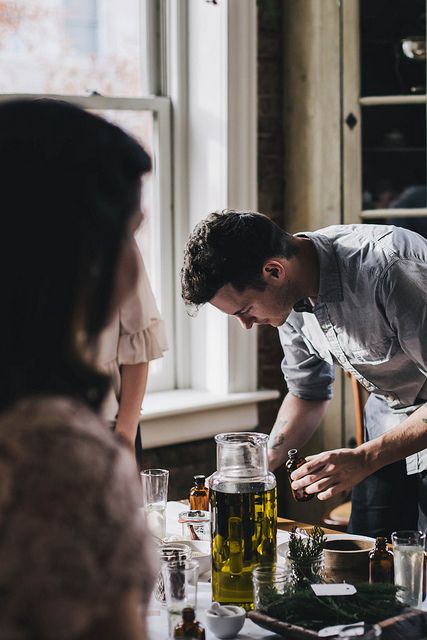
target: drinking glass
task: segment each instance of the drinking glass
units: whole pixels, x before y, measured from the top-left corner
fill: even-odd
[[[174,563],[192,559],[192,549],[187,545],[183,543],[176,543],[165,544],[157,549],[158,551],[161,564],[166,563]],[[157,579],[154,591],[155,598],[160,602],[164,604],[166,601],[163,577],[160,568]]]
[[[422,601],[423,569],[424,563],[424,556],[425,534],[419,531],[399,531],[392,533],[392,538],[394,558],[394,564],[395,584],[403,587],[399,594],[399,598],[407,605],[420,608]]]
[[[163,578],[165,596],[168,614],[169,634],[172,638],[175,626],[182,621],[182,610],[186,607],[192,607],[195,611],[197,607],[197,588],[199,568],[198,562],[194,560],[180,560],[176,562],[166,562],[162,563],[161,570]]]
[[[140,472],[142,487],[142,505],[147,517],[147,523],[150,530],[156,537],[163,539],[166,534],[166,513],[169,473],[169,471],[164,469],[147,469]]]

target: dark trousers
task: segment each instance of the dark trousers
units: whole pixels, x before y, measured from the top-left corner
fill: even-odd
[[[141,471],[143,467],[142,466],[142,459],[143,453],[141,436],[139,427],[138,425],[135,441],[135,453],[137,465],[139,470]]]
[[[350,533],[374,537],[385,536],[390,540],[391,532],[399,530],[415,530],[419,528],[424,532],[427,527],[427,473],[424,472],[408,476],[406,472],[406,464],[405,460],[386,466],[367,478],[352,489],[352,511],[348,529]]]

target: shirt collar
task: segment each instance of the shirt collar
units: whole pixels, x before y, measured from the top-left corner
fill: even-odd
[[[313,243],[318,255],[320,272],[319,277],[319,291],[314,309],[321,304],[331,302],[341,302],[343,299],[343,295],[340,272],[336,252],[332,240],[328,237],[318,232],[301,232],[294,235],[299,236],[308,237]],[[313,311],[312,304],[307,300],[304,302],[308,303]],[[309,311],[305,307],[302,311]]]

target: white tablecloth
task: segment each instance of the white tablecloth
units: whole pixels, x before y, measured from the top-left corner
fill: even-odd
[[[162,606],[153,598],[148,611],[148,622],[149,636],[150,640],[169,640],[167,614],[166,607]],[[206,640],[215,640],[216,636],[207,629],[205,622],[205,611],[210,607],[211,601],[211,585],[207,582],[199,582],[198,587],[198,595],[197,618],[205,628],[206,632]],[[279,636],[263,629],[251,621],[247,619],[242,629],[236,638],[239,640],[256,640],[262,638],[267,638],[277,640]],[[167,535],[181,535],[181,526],[177,521],[179,512],[185,510],[185,506],[177,502],[169,502],[167,510]],[[278,544],[287,540],[289,536],[288,532],[278,531]]]
[[[168,640],[168,624],[166,607],[160,606],[154,599],[150,606],[148,619],[149,635],[150,640]],[[211,587],[210,583],[199,583],[198,588],[198,596],[197,619],[205,627],[206,633],[206,640],[215,640],[216,636],[211,633],[207,628],[205,622],[205,610],[209,608],[211,603]],[[239,640],[256,640],[262,638],[268,638],[271,640],[279,638],[277,635],[263,629],[247,618],[242,629],[236,637]]]

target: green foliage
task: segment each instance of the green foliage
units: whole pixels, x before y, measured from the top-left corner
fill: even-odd
[[[312,530],[308,537],[304,538],[299,535],[296,528],[293,528],[290,535],[289,546],[289,557],[295,560],[311,560],[319,557],[323,551],[325,539],[324,533],[322,529],[316,525]]]
[[[267,593],[264,594],[263,603],[263,611],[272,617],[291,624],[311,629],[316,631],[324,627],[339,624],[350,624],[356,622],[363,621],[368,624],[374,624],[399,614],[405,606],[395,598],[399,587],[389,584],[359,584],[357,588],[357,593],[351,596],[339,596],[317,597],[311,589],[300,589],[289,586],[285,594],[281,596],[272,592],[270,601]]]
[[[300,588],[309,588],[310,584],[323,582],[323,550],[325,538],[323,530],[319,527],[315,525],[308,537],[301,537],[295,528],[292,530],[289,543],[289,557],[292,569],[292,579],[295,587]]]

